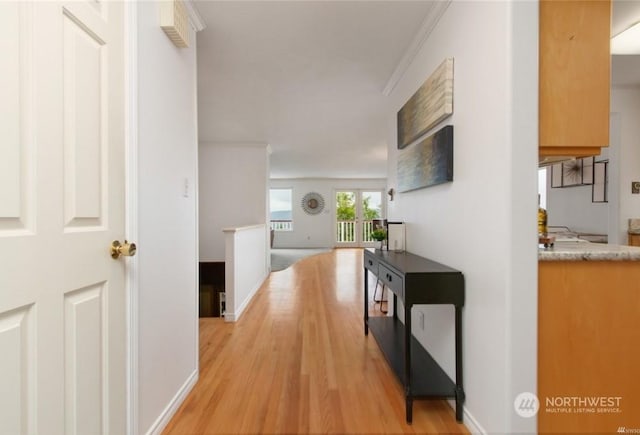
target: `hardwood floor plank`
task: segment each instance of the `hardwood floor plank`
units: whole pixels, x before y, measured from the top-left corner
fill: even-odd
[[[456,423],[453,411],[444,400],[414,401],[413,425],[406,424],[403,389],[390,369],[372,336],[364,336],[362,304],[363,292],[362,249],[341,249],[304,259],[283,271],[271,273],[238,323],[227,323],[217,318],[200,318],[200,379],[165,430],[166,435],[205,434],[270,433],[296,434],[317,433],[468,433],[464,425]],[[375,280],[369,277],[370,315],[381,315],[380,305],[372,302]]]

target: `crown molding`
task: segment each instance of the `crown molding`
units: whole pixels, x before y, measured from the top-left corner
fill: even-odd
[[[430,7],[422,24],[398,65],[388,80],[382,92],[384,96],[389,96],[413,62],[433,30],[448,7],[452,0],[444,0],[442,1],[432,1]]]
[[[206,27],[206,24],[202,18],[193,1],[194,0],[184,0],[184,3],[188,12],[190,22],[196,33],[202,30]]]

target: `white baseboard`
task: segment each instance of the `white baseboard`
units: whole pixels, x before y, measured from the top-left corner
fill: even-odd
[[[470,433],[476,435],[474,434],[483,435],[487,435],[487,433],[484,429],[474,417],[468,410],[467,408],[463,406],[463,423]],[[455,400],[450,399],[446,400],[455,412]]]
[[[263,277],[251,291],[242,303],[234,313],[226,311],[224,315],[225,322],[237,322],[255,295],[262,286],[269,275],[268,271]]]
[[[199,373],[197,368],[188,378],[161,414],[151,426],[146,433],[148,435],[160,435],[177,411],[178,409],[197,382]]]

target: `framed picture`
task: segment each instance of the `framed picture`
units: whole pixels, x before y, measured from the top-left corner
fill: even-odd
[[[594,157],[586,157],[588,158],[577,159],[552,165],[551,170],[551,188],[559,188],[586,185],[593,185],[594,181]]]
[[[608,159],[603,161],[594,162],[594,182],[592,186],[592,203],[604,203],[608,202]]]

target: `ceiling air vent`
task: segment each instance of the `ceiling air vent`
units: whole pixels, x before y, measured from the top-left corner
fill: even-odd
[[[161,27],[174,45],[180,48],[185,48],[189,46],[189,21],[188,14],[185,4],[180,0],[161,1]]]

